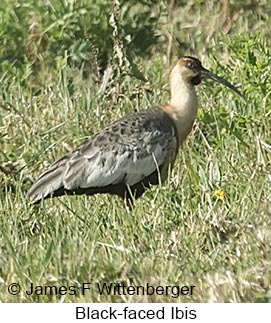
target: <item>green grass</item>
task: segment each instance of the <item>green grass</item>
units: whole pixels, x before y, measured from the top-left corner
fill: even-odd
[[[216,14],[211,18],[201,10],[209,6],[198,2],[192,7],[190,16],[185,19],[181,12],[189,9],[190,3],[173,11],[172,29],[185,44],[186,54],[196,53],[206,67],[236,85],[246,97],[245,102],[226,88],[208,81],[197,88],[200,99],[200,110],[194,129],[181,150],[171,177],[164,186],[151,188],[137,203],[134,210],[129,215],[118,198],[105,195],[90,197],[63,197],[45,201],[39,206],[31,206],[24,196],[34,179],[54,161],[110,122],[128,113],[166,102],[169,96],[167,81],[169,70],[168,42],[162,37],[162,50],[147,57],[136,57],[147,84],[130,74],[111,80],[110,86],[119,86],[122,96],[106,91],[98,95],[101,81],[86,75],[85,69],[69,64],[67,57],[51,59],[56,66],[53,70],[45,69],[48,57],[40,55],[45,65],[39,71],[39,85],[33,85],[33,65],[26,59],[20,68],[6,62],[2,64],[0,104],[0,246],[0,301],[5,302],[161,302],[271,302],[271,296],[271,98],[271,67],[270,36],[267,4],[240,12],[240,8],[230,8],[241,15],[229,33],[223,34],[217,30],[226,22],[218,19],[223,13],[217,2],[214,8]],[[196,285],[193,296],[127,296],[101,295],[94,289],[88,294],[44,296],[29,296],[23,292],[14,297],[8,293],[7,286],[14,282],[19,283],[23,291],[32,283],[36,285],[77,286],[85,282],[120,282],[129,285]],[[202,34],[193,28],[176,30],[179,24],[191,23],[191,15],[202,19],[204,26]],[[261,34],[256,32],[259,26],[263,26]],[[159,33],[164,32],[162,23]],[[207,36],[210,40],[205,47]]]

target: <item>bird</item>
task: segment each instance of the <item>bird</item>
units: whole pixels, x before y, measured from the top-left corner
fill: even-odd
[[[28,191],[27,195],[31,200],[33,204],[37,204],[46,199],[66,195],[80,195],[85,194],[90,196],[95,194],[104,193],[120,196],[129,210],[133,208],[135,200],[142,196],[145,191],[153,186],[164,182],[170,174],[180,147],[191,131],[197,115],[198,105],[198,100],[195,87],[201,83],[203,79],[211,79],[229,88],[243,98],[245,98],[238,89],[229,82],[203,67],[199,59],[189,56],[185,56],[178,59],[171,69],[169,77],[170,99],[168,103],[143,110],[123,117],[113,122],[52,164],[45,172],[41,174]]]

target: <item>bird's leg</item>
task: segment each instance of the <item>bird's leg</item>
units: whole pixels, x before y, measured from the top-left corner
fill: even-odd
[[[134,206],[134,204],[132,200],[128,199],[129,200],[125,199],[124,201],[124,205],[127,212],[129,213],[133,210]]]
[[[133,210],[134,206],[134,202],[133,197],[128,194],[124,197],[124,205],[127,212],[129,213]]]

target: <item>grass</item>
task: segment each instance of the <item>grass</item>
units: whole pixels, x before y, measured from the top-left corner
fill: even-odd
[[[232,25],[232,33],[220,35],[213,29],[210,35],[210,28],[219,24],[217,14],[200,36],[197,32],[192,45],[195,52],[202,50],[207,31],[215,47],[209,46],[198,55],[209,69],[235,84],[247,98],[245,102],[229,90],[217,84],[205,82],[197,88],[201,104],[195,127],[180,152],[171,177],[164,186],[151,188],[138,202],[132,213],[128,215],[118,198],[105,195],[90,197],[63,197],[46,201],[39,206],[31,206],[24,196],[34,179],[54,161],[110,122],[125,114],[166,102],[169,96],[167,82],[169,67],[165,68],[168,57],[160,52],[152,55],[150,61],[143,57],[140,61],[141,70],[148,80],[147,84],[130,75],[118,80],[122,95],[118,98],[114,92],[98,94],[99,87],[91,77],[86,78],[84,70],[70,65],[64,55],[54,71],[41,70],[40,79],[42,86],[29,85],[26,81],[31,72],[31,65],[25,63],[22,80],[12,69],[2,74],[0,106],[0,232],[0,301],[5,302],[190,302],[271,302],[271,207],[271,168],[270,75],[271,63],[267,29],[263,29],[261,34],[255,32],[265,19],[266,7],[255,8],[257,15],[253,16],[250,10],[244,12],[236,25]],[[148,295],[129,296],[99,295],[93,283],[118,282],[136,286],[148,283],[154,285],[195,285],[195,292],[191,295],[174,298],[170,295]],[[93,282],[91,293],[71,295],[28,295],[22,292],[15,296],[8,294],[7,287],[12,282],[19,283],[23,291],[28,289],[31,282],[35,285],[78,286],[85,282]],[[182,7],[175,11],[172,27],[174,29]],[[194,31],[189,30],[184,38],[187,47]],[[200,3],[191,12],[199,17]],[[203,13],[202,18],[206,24],[208,19]]]

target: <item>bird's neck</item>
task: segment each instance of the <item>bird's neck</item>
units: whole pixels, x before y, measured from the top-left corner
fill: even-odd
[[[183,80],[180,75],[177,71],[172,70],[170,77],[170,87],[171,97],[169,103],[163,106],[162,108],[171,118],[174,122],[178,132],[179,142],[182,143],[186,138],[190,132],[197,114],[198,102],[195,87],[191,84]]]

